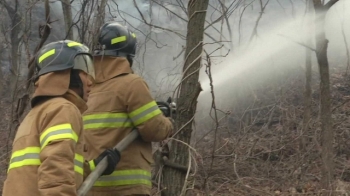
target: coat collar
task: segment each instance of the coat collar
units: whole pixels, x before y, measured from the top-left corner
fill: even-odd
[[[50,97],[61,96],[65,94],[69,88],[70,74],[70,70],[65,70],[61,71],[53,72],[40,76],[39,78],[35,83],[35,89],[31,102],[31,106],[33,107],[44,97]]]
[[[133,72],[127,59],[123,57],[100,56],[99,56],[95,57],[94,56],[94,60],[95,74],[96,75],[95,82],[97,83],[101,83],[106,81],[117,76],[124,74],[133,73]]]
[[[87,106],[84,100],[78,95],[73,91],[69,89],[70,74],[70,70],[63,70],[65,71],[61,71],[49,73],[39,77],[38,81],[35,84],[35,91],[32,98],[31,102],[31,106],[33,107],[38,104],[38,103],[51,98],[52,97],[62,97],[73,103],[73,104],[77,106],[81,113],[83,113],[87,108]]]
[[[87,105],[85,101],[77,94],[73,91],[69,89],[62,97],[73,103],[75,105],[76,105],[79,110],[80,110],[81,114],[83,114],[87,109]]]

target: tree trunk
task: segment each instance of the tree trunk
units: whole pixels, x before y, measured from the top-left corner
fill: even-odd
[[[4,77],[1,67],[0,68],[0,97],[2,95],[4,83]]]
[[[328,42],[325,36],[325,19],[328,8],[321,3],[321,0],[313,0],[316,16],[315,20],[316,34],[316,54],[319,67],[320,77],[320,102],[321,108],[320,112],[321,130],[321,153],[323,165],[321,173],[321,182],[322,188],[328,190],[332,190],[332,185],[334,177],[334,162],[333,164],[334,152],[333,148],[334,134],[332,129],[331,106],[331,98],[330,85],[329,66],[327,54]]]
[[[20,40],[21,39],[19,36],[21,29],[21,16],[19,13],[20,8],[19,10],[20,5],[18,1],[19,0],[15,0],[15,4],[13,7],[6,1],[0,1],[0,4],[4,6],[11,20],[11,33],[10,37],[11,41],[11,64],[10,71],[15,75],[17,74],[18,68],[18,61],[17,57]]]
[[[344,26],[344,22],[345,18],[344,17],[345,7],[343,7],[343,16],[341,24],[342,25],[341,28],[343,38],[346,50],[347,59],[347,63],[346,74],[347,76],[350,66],[350,54],[348,41],[346,36]]]
[[[11,34],[11,65],[10,70],[13,74],[15,77],[18,73],[18,55],[19,43],[19,39],[17,37],[18,34],[14,33],[12,29]]]
[[[309,124],[311,119],[311,115],[312,93],[311,83],[312,77],[312,62],[311,58],[312,56],[312,52],[309,48],[305,48],[305,69],[306,67],[305,76],[305,80],[304,101],[304,105],[303,126],[303,132],[301,138],[300,151],[302,154],[304,150],[307,143],[305,135],[306,136],[307,136],[309,131]],[[310,26],[313,22],[312,12],[313,10],[312,0],[309,0],[307,4],[307,17],[306,21],[307,21],[306,25],[305,25],[308,31]],[[312,44],[311,35],[307,35],[306,41],[306,45],[309,46]]]
[[[183,78],[177,103],[178,103],[176,123],[177,128],[184,127],[175,137],[177,139],[189,144],[190,142],[192,130],[192,123],[188,123],[192,119],[195,114],[197,101],[197,98],[201,90],[198,80],[199,76],[199,70],[201,63],[203,44],[204,24],[206,16],[206,12],[208,5],[208,0],[190,0],[188,4],[188,16],[189,20],[187,28],[187,39],[185,55],[185,61],[183,69]],[[186,185],[186,173],[171,167],[165,166],[163,175],[164,179],[164,190],[161,195],[170,196],[178,196],[183,194],[181,193],[186,193],[186,188],[184,184]],[[170,148],[169,157],[169,161],[175,163],[188,167],[189,157],[189,147],[179,142],[173,142]]]
[[[70,0],[61,0],[63,14],[64,16],[65,30],[66,34],[65,38],[71,40],[73,40],[74,39],[73,34],[72,23],[73,25],[72,16],[72,12],[71,7]]]
[[[7,12],[11,19],[11,33],[10,37],[11,43],[11,56],[10,60],[11,64],[10,71],[12,73],[12,77],[10,79],[10,88],[11,92],[16,92],[15,90],[16,86],[16,82],[18,75],[18,53],[19,45],[22,39],[20,35],[21,30],[22,26],[22,17],[20,14],[20,4],[18,0],[14,1],[14,6],[11,6],[8,1],[2,0],[4,1],[0,1],[0,4],[4,6]]]
[[[92,45],[93,50],[93,52],[96,47],[98,42],[98,35],[100,27],[104,24],[105,16],[105,9],[107,2],[107,0],[102,0],[99,6],[98,7],[97,11],[97,15],[96,19],[94,23],[93,29],[94,33]]]
[[[93,6],[94,4],[94,2],[89,0],[85,0],[82,2],[82,6],[81,10],[82,14],[80,22],[78,31],[79,41],[80,42],[88,45],[90,43],[89,36],[90,20],[92,13],[91,15],[92,10],[88,8],[91,6],[89,5]],[[89,40],[87,44],[85,41],[85,40]]]

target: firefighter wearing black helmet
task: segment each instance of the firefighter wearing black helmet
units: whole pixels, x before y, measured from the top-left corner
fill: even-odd
[[[68,40],[64,40],[51,43],[46,45],[40,50],[36,56],[35,61],[38,73],[35,79],[35,91],[31,101],[32,109],[24,119],[18,129],[12,147],[12,153],[10,161],[6,180],[4,184],[3,196],[25,195],[29,196],[48,195],[73,196],[77,195],[76,191],[79,187],[83,180],[84,161],[83,154],[83,124],[81,115],[87,108],[86,103],[93,80],[95,76],[92,61],[92,57],[87,47],[80,43]],[[105,171],[105,175],[113,172],[119,155],[118,152],[107,150],[94,160],[97,162],[103,157],[108,155],[109,163],[109,171]]]
[[[98,48],[95,52],[94,56],[104,56],[125,57],[128,61],[131,67],[136,53],[136,47],[137,43],[136,34],[132,32],[127,28],[118,23],[114,22],[115,23],[106,23],[101,27],[99,36],[98,41]]]
[[[136,51],[136,35],[126,27],[116,22],[111,22],[103,25],[100,30],[99,39],[99,46],[94,52],[94,62],[96,78],[94,87],[92,88],[89,99],[87,103],[88,109],[83,115],[85,139],[87,147],[87,151],[86,155],[87,159],[91,159],[106,149],[111,148],[124,138],[135,127],[138,129],[141,136],[127,147],[121,154],[121,160],[118,164],[114,172],[110,175],[100,177],[88,195],[101,196],[118,195],[122,196],[127,195],[150,195],[151,185],[151,165],[153,161],[152,155],[151,142],[157,142],[166,139],[172,132],[173,127],[171,121],[162,114],[152,96],[145,81],[139,76],[133,73],[131,68]]]

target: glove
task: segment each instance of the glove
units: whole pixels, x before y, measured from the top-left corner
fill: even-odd
[[[170,114],[171,110],[169,104],[165,102],[159,101],[156,102],[159,108],[162,112],[165,117],[170,117]]]
[[[120,153],[118,150],[110,149],[106,149],[105,151],[100,154],[97,158],[93,160],[95,166],[106,156],[107,156],[108,164],[105,170],[102,174],[103,175],[109,175],[113,173],[116,167],[116,166],[120,160]]]
[[[170,116],[174,119],[176,119],[176,103],[175,102],[171,102],[169,105],[171,109],[171,113],[172,115]]]

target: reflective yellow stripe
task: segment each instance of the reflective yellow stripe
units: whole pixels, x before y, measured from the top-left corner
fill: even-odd
[[[111,43],[112,45],[115,44],[126,41],[126,36],[122,36],[114,38],[111,40]]]
[[[100,114],[94,114],[83,116],[84,125],[84,129],[105,128],[112,128],[129,127],[133,127],[131,120],[129,119],[127,114],[125,113],[102,113]]]
[[[19,167],[33,165],[40,165],[40,160],[39,156],[40,152],[40,147],[27,147],[27,148],[13,152],[12,156],[11,157],[10,164],[8,170]]]
[[[110,175],[106,176],[102,176],[98,179],[94,185],[96,187],[118,186],[129,185],[136,185],[141,184],[151,186],[151,173],[145,170],[122,170],[120,171],[115,171]]]
[[[74,164],[74,171],[82,175],[83,175],[84,161],[84,159],[82,155],[76,153],[75,155]]]
[[[67,123],[68,124],[62,124],[50,127],[51,128],[46,129],[40,137],[40,144],[42,149],[50,142],[54,140],[67,139],[71,139],[75,141],[76,142],[78,141],[78,137],[74,131],[72,129],[71,124]]]
[[[129,116],[131,119],[134,125],[136,126],[143,123],[152,118],[162,113],[158,107],[157,103],[154,101],[151,102],[135,110],[129,114]]]
[[[94,171],[95,169],[95,164],[93,160],[92,160],[88,162],[90,169],[90,171]]]
[[[69,42],[67,45],[69,47],[80,46],[83,44],[76,42]]]
[[[136,38],[136,34],[135,33],[131,33],[132,37]]]
[[[39,63],[40,63],[44,60],[50,56],[55,54],[55,49],[51,49],[53,50],[50,50],[39,57]]]
[[[27,147],[27,148],[17,151],[16,151],[12,154],[8,171],[11,169],[20,167],[25,166],[38,166],[41,164],[40,157],[41,148],[39,147]],[[79,154],[75,154],[74,165],[74,171],[75,171],[80,174],[83,175],[84,160],[83,156]]]

